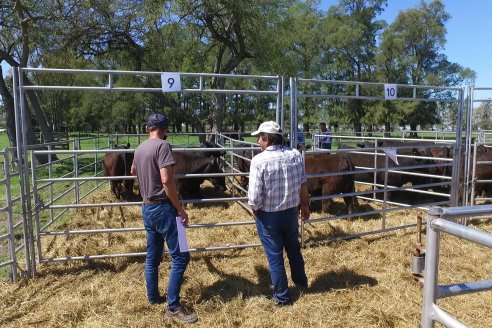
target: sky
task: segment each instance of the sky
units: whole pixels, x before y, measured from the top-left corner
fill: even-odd
[[[488,0],[442,0],[446,10],[451,16],[446,25],[447,30],[445,47],[444,52],[450,62],[457,63],[464,67],[468,67],[476,72],[477,76],[475,83],[475,87],[492,87],[492,43],[488,37],[491,30],[492,32],[492,18],[490,14],[492,11],[492,1]],[[400,11],[418,7],[420,0],[388,0],[386,9],[381,16],[388,24],[392,23]],[[338,0],[321,0],[320,9],[326,12],[330,6],[338,4]]]
[[[492,29],[492,18],[490,14],[492,11],[492,1],[488,0],[443,0],[446,10],[452,16],[446,25],[447,31],[446,37],[447,41],[444,52],[449,61],[460,64],[461,66],[469,68],[477,72],[476,87],[492,87],[492,43],[487,37]],[[388,4],[381,17],[391,24],[399,12],[411,8],[417,7],[421,0],[388,0]],[[327,11],[330,5],[338,4],[338,0],[321,0],[320,5],[320,10]],[[2,62],[4,73],[10,72],[5,64]]]

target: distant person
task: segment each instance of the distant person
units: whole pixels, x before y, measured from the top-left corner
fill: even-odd
[[[320,123],[319,124],[319,131],[315,137],[316,139],[315,143],[318,149],[331,149],[332,141],[332,137],[331,133],[327,128],[327,127],[326,123],[322,122]]]
[[[304,168],[303,157],[298,150],[285,146],[280,127],[276,122],[269,121],[261,124],[257,131],[253,132],[252,136],[258,136],[258,141],[262,152],[253,157],[250,168],[248,195],[248,203],[252,208],[255,218],[258,234],[264,249],[269,265],[273,289],[273,299],[278,306],[288,305],[292,303],[283,258],[284,247],[290,264],[291,277],[295,285],[301,288],[307,288],[308,282],[305,272],[304,262],[298,238],[298,208],[301,203],[301,213],[303,221],[310,217],[309,205],[309,198]]]
[[[185,271],[190,260],[189,252],[181,252],[179,247],[176,216],[181,216],[183,226],[188,226],[189,220],[188,215],[182,207],[179,201],[176,184],[173,174],[173,166],[175,162],[172,153],[171,145],[166,141],[168,130],[169,122],[166,116],[159,114],[153,114],[149,116],[146,129],[150,137],[137,147],[131,169],[131,174],[137,176],[140,192],[143,199],[142,214],[147,242],[147,252],[145,266],[145,275],[148,300],[150,304],[158,304],[163,302],[163,298],[159,295],[158,284],[158,268],[162,259],[165,241],[172,259],[168,285],[166,317],[182,323],[193,323],[198,320],[197,315],[188,309],[181,305],[179,296]]]
[[[305,136],[303,131],[299,128],[297,128],[297,149],[301,151],[305,151],[306,149]]]

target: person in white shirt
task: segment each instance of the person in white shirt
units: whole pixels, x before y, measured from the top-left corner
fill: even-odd
[[[258,234],[266,254],[269,265],[273,288],[273,298],[278,306],[292,304],[283,258],[283,250],[285,247],[291,270],[291,276],[295,285],[301,288],[307,288],[308,283],[298,237],[298,213],[299,203],[301,207],[301,214],[303,221],[310,217],[309,204],[309,196],[307,186],[307,180],[304,174],[304,166],[303,157],[298,150],[285,146],[280,126],[275,122],[269,121],[261,124],[257,131],[253,132],[252,136],[257,136],[262,152],[253,157],[250,168],[248,196],[248,203],[252,208],[255,218]]]

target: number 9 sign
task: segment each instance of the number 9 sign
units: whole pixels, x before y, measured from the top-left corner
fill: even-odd
[[[397,85],[395,84],[385,84],[384,87],[384,98],[387,100],[397,99]]]
[[[180,78],[180,74],[178,73],[172,73],[166,72],[161,74],[162,92],[176,92],[181,91]]]

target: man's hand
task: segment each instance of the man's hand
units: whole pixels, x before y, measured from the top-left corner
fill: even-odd
[[[301,218],[303,221],[309,219],[310,215],[309,205],[301,205]]]
[[[179,216],[182,218],[182,222],[185,227],[187,227],[189,223],[189,219],[188,215],[182,207],[181,207],[179,211],[178,212]]]
[[[309,195],[308,190],[307,183],[303,183],[301,186],[300,194],[301,212],[301,220],[305,220],[309,219],[310,215],[309,204]]]

